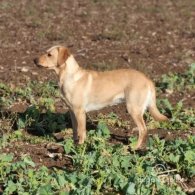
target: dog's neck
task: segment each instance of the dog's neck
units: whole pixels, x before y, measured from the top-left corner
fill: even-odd
[[[79,66],[73,55],[70,55],[65,62],[66,66],[66,73],[69,74],[73,74],[78,71],[79,67]]]
[[[65,62],[58,67],[52,68],[56,73],[59,77],[63,71],[64,72],[65,70],[66,74],[72,74],[78,71],[79,67],[80,68],[78,64],[73,55],[70,55]]]
[[[78,64],[73,55],[70,55],[67,59],[64,64],[63,64],[57,69],[55,71],[57,74],[59,78],[59,83],[61,83],[61,85],[64,80],[64,78],[68,79],[69,78],[73,76],[71,75],[73,75],[80,70],[79,64]]]

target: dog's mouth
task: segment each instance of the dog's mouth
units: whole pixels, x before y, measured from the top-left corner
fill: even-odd
[[[40,64],[39,65],[39,61],[38,58],[36,58],[33,60],[35,65],[40,68],[44,67]]]
[[[37,58],[36,58],[33,60],[35,65],[40,68],[42,68],[51,69],[55,67],[56,66],[48,66],[42,65],[39,63],[39,59]]]
[[[39,64],[34,64],[39,68],[43,68],[43,66]]]

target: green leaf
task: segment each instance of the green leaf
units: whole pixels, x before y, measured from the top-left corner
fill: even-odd
[[[126,192],[127,195],[134,195],[135,193],[135,183],[130,182],[128,185]]]
[[[97,130],[98,130],[98,134],[104,136],[105,138],[109,138],[110,136],[110,132],[105,122],[101,121],[98,123]]]
[[[53,195],[53,193],[50,185],[48,184],[43,186],[42,186],[38,189],[38,193],[36,194],[41,195]]]
[[[14,155],[12,154],[0,154],[0,161],[3,162],[11,162],[13,159]]]
[[[18,129],[24,129],[26,126],[26,120],[23,118],[19,118],[17,122],[17,125]]]
[[[17,188],[16,184],[12,181],[10,180],[9,179],[7,186],[7,187],[5,191],[6,192],[8,193],[6,194],[13,194],[11,193],[16,192]]]
[[[67,192],[59,192],[59,195],[69,195],[71,193]]]
[[[74,146],[73,140],[71,139],[67,139],[64,145],[64,149],[66,154],[69,154],[72,150]]]
[[[26,157],[23,157],[23,161],[28,165],[29,165],[33,167],[35,167],[35,163],[28,157],[24,156]]]
[[[176,163],[178,163],[180,158],[180,155],[174,155],[172,152],[169,156],[170,161]]]
[[[195,162],[195,152],[191,150],[188,151],[184,154],[186,162],[187,161],[189,162],[187,163],[191,163],[190,164],[194,162]]]
[[[58,184],[59,182],[60,187],[64,187],[64,185],[68,182],[64,179],[66,178],[62,175],[58,175],[57,180],[58,178]]]

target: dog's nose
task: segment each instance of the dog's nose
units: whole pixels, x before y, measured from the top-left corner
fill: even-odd
[[[36,58],[33,60],[36,65],[37,65],[39,60],[37,59],[39,58]]]

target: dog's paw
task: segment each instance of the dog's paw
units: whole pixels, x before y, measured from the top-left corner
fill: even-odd
[[[74,139],[74,144],[77,145],[79,144],[79,139]]]
[[[144,155],[147,151],[147,149],[145,145],[141,145],[143,146],[135,147],[129,147],[129,151],[133,153],[135,152],[139,154]]]
[[[84,140],[79,140],[78,143],[80,145],[84,143]]]

